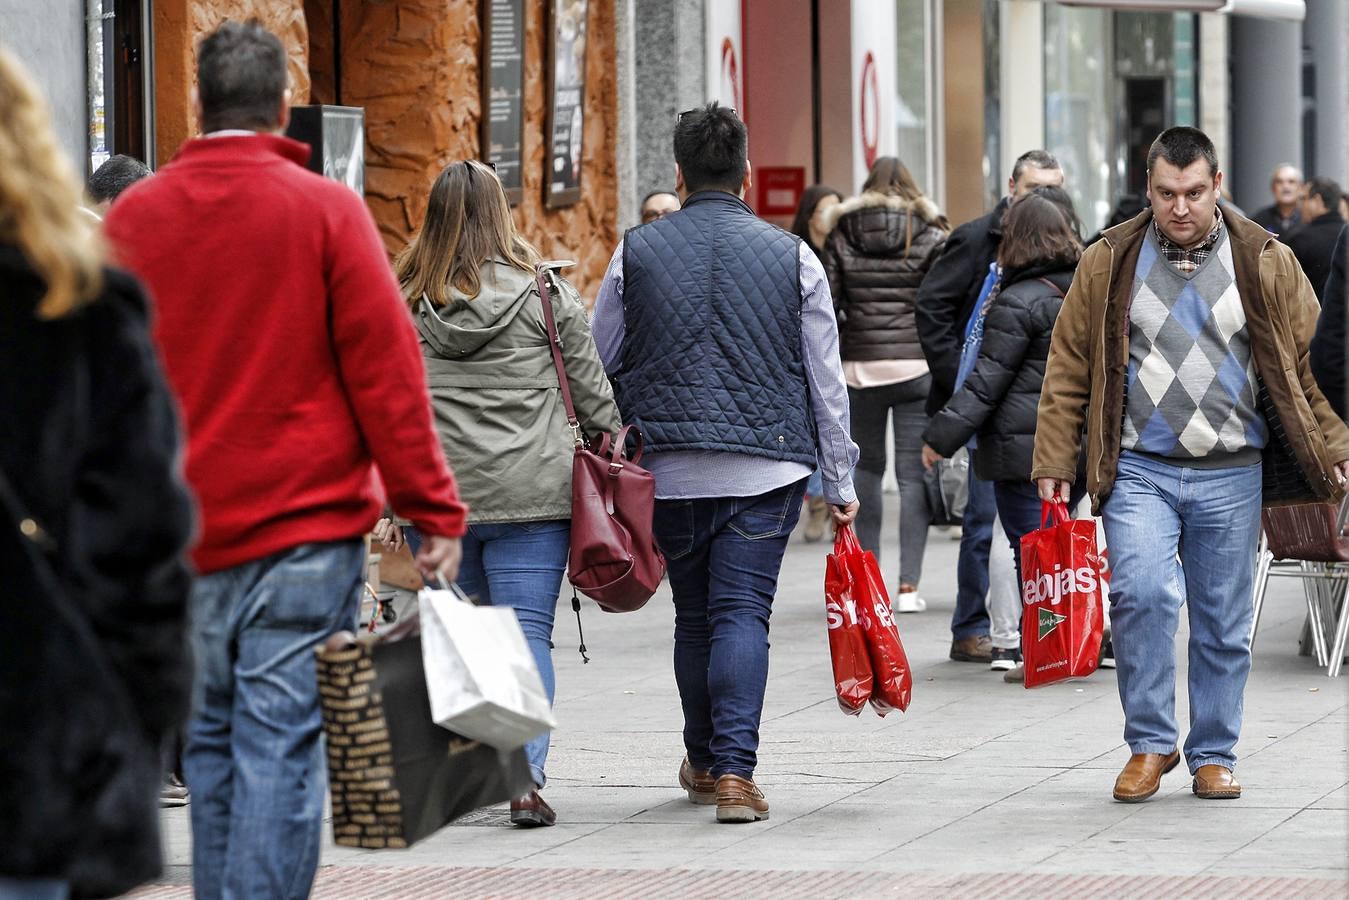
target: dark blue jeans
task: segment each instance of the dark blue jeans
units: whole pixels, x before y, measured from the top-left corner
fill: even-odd
[[[990,633],[990,623],[986,602],[989,585],[989,560],[993,523],[996,513],[993,484],[976,478],[972,465],[969,471],[968,498],[961,525],[962,529],[957,568],[957,597],[951,625],[952,637],[957,640]]]
[[[334,633],[355,627],[366,550],[361,539],[304,545],[195,579],[190,598],[191,635],[196,667],[193,709],[184,756],[185,778],[191,790],[193,886],[197,898],[264,897],[288,900],[308,897],[318,863],[327,773],[320,742],[321,720],[313,649]]]
[[[1041,507],[1037,486],[1028,480],[994,482],[994,488],[997,513],[1012,550],[1016,564],[1019,587],[1022,582],[1020,550],[1021,537],[1042,528]],[[1068,506],[1070,510],[1075,509],[1086,493],[1080,479],[1072,486]]]
[[[657,501],[653,524],[657,541],[667,559],[675,609],[674,670],[685,720],[684,740],[689,761],[695,768],[711,770],[713,775],[731,774],[752,779],[757,762],[759,728],[768,671],[769,621],[781,564],[789,536],[798,522],[806,479],[758,496]]]

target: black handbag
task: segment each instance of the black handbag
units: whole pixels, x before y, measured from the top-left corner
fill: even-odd
[[[414,615],[374,641],[334,640],[316,650],[318,682],[327,748],[334,838],[338,845],[371,849],[407,847],[470,811],[525,795],[535,787],[523,748],[505,752],[450,732],[433,722],[422,660],[419,619]]]

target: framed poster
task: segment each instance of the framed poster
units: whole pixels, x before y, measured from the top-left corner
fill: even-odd
[[[574,204],[580,200],[582,168],[588,0],[546,0],[550,14],[547,31],[549,52],[547,58],[548,79],[544,197],[545,208],[558,208]]]
[[[514,206],[521,200],[523,192],[523,140],[524,112],[523,103],[525,12],[525,0],[481,0],[480,16],[482,41],[481,104],[481,159],[495,166],[509,202]]]

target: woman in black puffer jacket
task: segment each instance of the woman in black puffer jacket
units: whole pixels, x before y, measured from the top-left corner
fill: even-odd
[[[923,440],[938,455],[946,458],[977,435],[972,461],[977,477],[994,482],[999,516],[1019,562],[1019,537],[1039,527],[1040,501],[1030,478],[1038,406],[1053,328],[1081,252],[1081,243],[1059,206],[1041,196],[1032,193],[1013,205],[1005,218],[999,257],[1002,274],[998,293],[986,316],[983,343],[974,369],[960,389],[932,419]]]
[[[919,612],[926,606],[917,593],[931,515],[924,490],[920,437],[927,422],[925,410],[931,382],[915,325],[915,302],[919,285],[944,245],[948,225],[934,203],[923,195],[902,163],[894,157],[882,157],[874,163],[860,195],[830,209],[832,221],[823,256],[839,324],[841,357],[849,390],[852,436],[861,450],[854,480],[861,506],[855,531],[862,546],[880,556],[887,422],[893,417],[896,468],[900,492],[899,581],[894,607],[898,612]]]
[[[1020,537],[1040,527],[1040,502],[1035,486],[1030,480],[1038,407],[1053,328],[1083,248],[1069,214],[1045,196],[1033,192],[1012,205],[1004,221],[998,261],[1001,271],[1000,287],[986,313],[983,340],[973,372],[942,409],[934,416],[924,435],[924,463],[947,457],[976,437],[971,460],[978,478],[994,482],[997,512],[1017,563],[1020,584]],[[994,632],[1018,634],[1019,609],[1004,611],[990,609]],[[1001,649],[1019,655],[1011,638],[995,641],[995,653]],[[1070,508],[1081,501],[1083,478],[1076,479]]]

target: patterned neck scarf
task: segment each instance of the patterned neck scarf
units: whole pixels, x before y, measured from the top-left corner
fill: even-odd
[[[1157,225],[1154,218],[1154,233],[1159,248],[1164,256],[1180,274],[1188,275],[1197,270],[1209,257],[1218,241],[1223,229],[1223,218],[1220,210],[1215,209],[1215,224],[1203,242],[1189,249],[1183,248],[1167,237]]]

